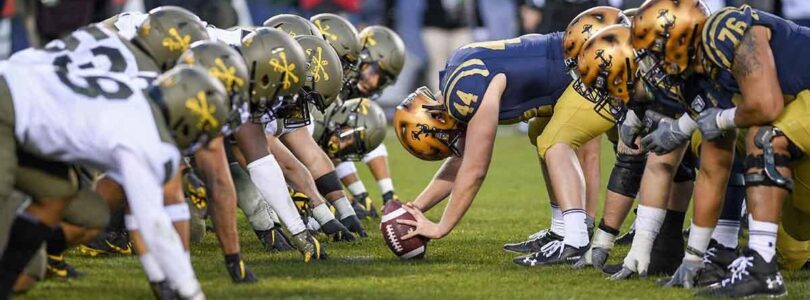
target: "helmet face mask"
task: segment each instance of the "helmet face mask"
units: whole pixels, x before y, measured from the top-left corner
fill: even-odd
[[[339,104],[334,104],[325,111],[322,118],[316,118],[314,136],[316,141],[331,158],[353,161],[359,160],[366,154],[380,145],[386,134],[387,121],[383,110],[376,103],[364,98],[355,98]]]
[[[284,128],[298,128],[309,125],[311,123],[310,116],[309,107],[305,99],[301,95],[306,88],[305,86],[299,94],[291,96],[286,96],[281,98],[281,104],[276,109],[275,116],[284,120]]]
[[[678,91],[683,81],[682,78],[676,75],[672,75],[666,71],[665,62],[657,56],[646,50],[641,49],[637,54],[638,68],[638,76],[648,85],[656,88],[669,98],[677,100],[680,94]]]

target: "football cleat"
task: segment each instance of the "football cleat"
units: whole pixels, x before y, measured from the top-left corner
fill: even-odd
[[[562,241],[563,237],[554,233],[547,229],[541,230],[541,234],[531,235],[535,237],[529,239],[529,240],[517,243],[508,244],[504,244],[503,249],[508,252],[523,254],[528,253],[533,253],[540,252],[543,246],[548,243],[554,241]]]
[[[696,287],[705,287],[719,282],[728,275],[728,267],[738,256],[736,249],[724,247],[712,239],[706,252],[703,257],[704,268],[699,272],[696,281]]]
[[[89,243],[80,245],[79,249],[81,253],[93,257],[97,257],[113,255],[118,255],[127,256],[132,255],[132,247],[127,231],[122,231],[120,232],[108,232],[97,238]]]
[[[284,233],[280,225],[276,224],[275,223],[274,227],[268,230],[254,230],[255,233],[266,251],[271,252],[277,251],[282,252],[295,250],[295,249],[290,242],[288,237]]]
[[[318,240],[311,236],[307,230],[293,236],[292,241],[295,246],[301,253],[305,262],[308,263],[314,260],[325,260],[328,256],[325,249]]]
[[[696,295],[706,297],[722,297],[727,298],[761,296],[774,297],[779,297],[787,295],[787,290],[785,286],[783,278],[778,270],[777,262],[775,258],[769,263],[765,261],[756,251],[748,249],[742,253],[742,255],[733,261],[728,268],[730,272],[724,279],[698,292]]]
[[[388,202],[393,200],[398,201],[400,201],[399,197],[398,197],[394,191],[390,191],[385,193],[382,195],[383,202],[383,206],[385,206]]]
[[[617,239],[615,242],[618,245],[631,245],[635,234],[635,231],[636,230],[632,229]]]
[[[66,262],[63,255],[48,255],[47,258],[46,276],[49,278],[52,278],[64,280],[68,280],[78,278],[84,276],[84,273],[78,271],[72,266]]]
[[[515,258],[513,262],[519,265],[527,266],[531,267],[536,266],[560,264],[567,263],[572,264],[581,258],[580,257],[586,253],[590,246],[588,245],[581,247],[574,247],[569,245],[565,245],[562,241],[552,241],[543,246],[541,251],[527,255]]]
[[[304,193],[291,190],[290,195],[300,215],[303,220],[308,220],[311,215],[310,198]]]
[[[365,230],[357,216],[350,216],[340,220],[341,223],[350,231],[360,236],[361,237],[366,237],[368,236]]]
[[[355,213],[360,220],[365,219],[372,216],[372,212],[367,208],[372,206],[369,198],[368,193],[361,193],[353,196],[353,202],[352,206],[355,211]]]
[[[246,266],[243,260],[239,259],[239,262],[230,263],[226,263],[226,267],[230,276],[234,283],[254,283],[258,281],[258,280],[251,270]]]
[[[332,238],[332,240],[338,242],[342,241],[351,242],[357,240],[353,233],[347,229],[344,225],[335,219],[333,219],[321,226],[321,230],[326,234]]]
[[[156,300],[174,300],[179,299],[179,296],[175,290],[171,286],[168,280],[164,280],[159,282],[150,282],[150,288],[152,291],[153,295]]]

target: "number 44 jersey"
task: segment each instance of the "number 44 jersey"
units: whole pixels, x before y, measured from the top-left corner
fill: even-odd
[[[19,146],[24,151],[47,159],[89,166],[106,172],[115,180],[122,183],[121,176],[127,167],[121,163],[121,154],[126,155],[128,161],[137,161],[142,174],[151,185],[160,184],[171,178],[179,162],[180,154],[170,135],[157,102],[149,99],[139,87],[129,82],[130,77],[93,70],[82,70],[70,72],[51,66],[34,66],[0,62],[0,75],[6,82],[10,91],[15,113],[15,136]]]

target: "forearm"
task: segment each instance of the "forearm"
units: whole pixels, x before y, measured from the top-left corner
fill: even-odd
[[[446,234],[454,229],[471,205],[485,178],[486,170],[482,170],[469,172],[462,170],[464,175],[459,177],[454,186],[451,197],[439,223],[441,230]]]
[[[454,184],[456,174],[461,163],[462,159],[457,157],[451,157],[444,161],[442,166],[428,185],[412,203],[423,212],[430,210],[434,206],[449,196]]]

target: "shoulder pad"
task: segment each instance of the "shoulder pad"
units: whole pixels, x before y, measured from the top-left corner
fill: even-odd
[[[704,53],[708,59],[715,65],[725,69],[730,70],[732,66],[734,51],[746,32],[754,23],[759,17],[756,11],[749,6],[744,5],[739,8],[729,7],[720,10],[714,13],[707,19],[702,32],[702,42]]]
[[[450,115],[455,119],[461,122],[466,123],[470,121],[478,108],[490,81],[490,72],[480,59],[471,59],[454,68],[443,84],[441,88],[445,104]]]

